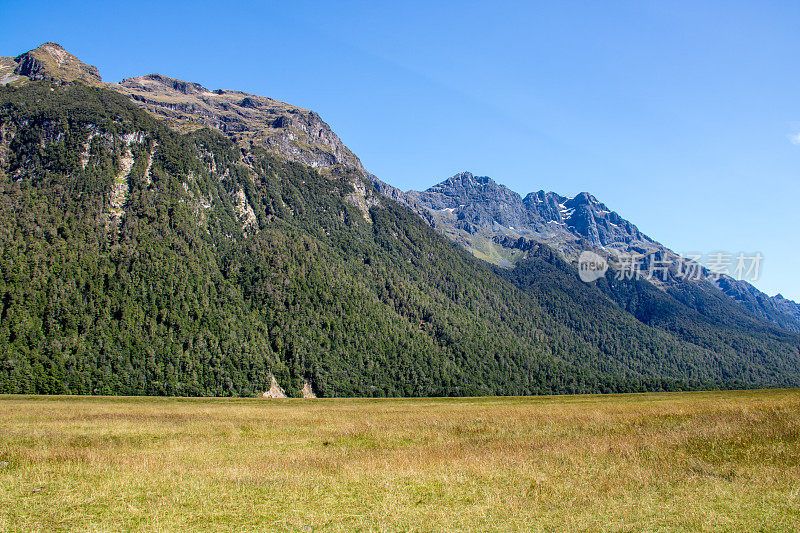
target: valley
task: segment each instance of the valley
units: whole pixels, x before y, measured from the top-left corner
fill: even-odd
[[[800,392],[793,390],[678,393],[517,398],[279,400],[0,396],[0,528],[5,531],[298,530],[302,531],[445,530],[517,531],[521,530],[598,531],[656,530],[685,531],[796,531],[800,525],[800,418]]]

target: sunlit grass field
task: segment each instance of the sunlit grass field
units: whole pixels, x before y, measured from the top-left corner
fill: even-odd
[[[545,531],[800,530],[800,390],[556,397],[398,400],[300,400],[67,397],[0,397],[0,531],[152,531],[340,531],[540,530]]]

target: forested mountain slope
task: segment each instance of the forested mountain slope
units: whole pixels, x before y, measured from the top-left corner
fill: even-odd
[[[544,305],[549,313],[561,316],[563,322],[575,324],[574,329],[582,330],[587,322],[604,322],[609,316],[622,311],[643,323],[683,341],[713,351],[720,365],[718,369],[725,380],[740,380],[742,384],[764,380],[771,381],[793,373],[800,351],[797,334],[756,318],[741,304],[729,298],[707,282],[682,282],[664,291],[641,279],[619,279],[613,271],[608,271],[605,276],[590,284],[585,283],[575,276],[574,268],[565,262],[560,255],[545,245],[535,245],[513,270],[497,268],[498,275],[524,290]],[[584,302],[582,313],[589,312],[590,321],[584,313],[577,320],[570,311],[561,308],[561,302],[576,300]],[[749,376],[751,364],[759,360],[758,366],[772,369],[773,375]],[[594,342],[602,342],[602,338],[597,335]]]
[[[519,286],[439,235],[411,211],[376,193],[358,172],[340,167],[324,172],[278,157],[261,147],[244,148],[211,129],[178,134],[115,92],[74,83],[56,86],[45,81],[0,89],[0,391],[9,392],[224,395],[253,395],[269,388],[269,374],[273,372],[287,392],[295,395],[305,379],[322,395],[419,395],[518,394],[800,384],[798,337],[769,338],[764,351],[732,353],[711,324],[708,342],[690,343],[639,321],[598,290],[581,290],[573,268],[554,257],[558,275],[540,288]],[[532,279],[548,279],[551,268],[533,262]]]

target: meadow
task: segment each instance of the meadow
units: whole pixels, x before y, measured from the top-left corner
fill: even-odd
[[[770,391],[667,393],[595,396],[435,399],[331,399],[303,400],[0,396],[0,531],[351,531],[531,531],[711,531],[800,530],[800,390]]]

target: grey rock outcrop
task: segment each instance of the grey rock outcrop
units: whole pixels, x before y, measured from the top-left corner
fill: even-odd
[[[477,177],[468,172],[462,172],[424,191],[409,191],[399,202],[425,208],[434,227],[479,257],[503,266],[512,266],[515,258],[535,248],[539,244],[545,244],[558,251],[567,261],[575,261],[582,251],[591,250],[608,259],[613,266],[620,267],[626,257],[636,256],[641,271],[657,273],[649,278],[652,284],[665,289],[688,281],[709,282],[727,296],[741,303],[759,318],[771,322],[791,331],[800,331],[800,305],[779,295],[771,298],[747,282],[724,275],[716,275],[700,265],[689,262],[643,233],[633,224],[584,191],[571,198],[541,190],[521,198],[517,193],[487,177]],[[689,269],[698,273],[690,280],[681,273]],[[403,194],[395,189],[394,196]]]
[[[161,117],[178,131],[189,131],[206,126],[222,131],[245,147],[261,145],[290,159],[314,167],[326,167],[341,166],[366,174],[360,161],[343,143],[317,113],[269,98],[236,91],[220,90],[210,90],[198,83],[188,82],[158,74],[149,75],[125,79],[118,84],[109,84],[108,87],[129,96],[137,105]]]
[[[34,81],[43,80],[48,80],[60,83],[78,81],[91,85],[100,85],[102,81],[97,67],[85,64],[72,54],[68,52],[58,43],[49,42],[13,58],[15,64],[13,74],[20,77],[26,77]]]
[[[433,218],[445,226],[474,235],[484,235],[497,244],[513,241],[515,237],[531,238],[550,244],[571,260],[585,247],[608,248],[611,254],[635,251],[652,252],[662,249],[661,245],[640,232],[637,227],[584,191],[571,199],[553,192],[537,191],[522,198],[519,194],[485,176],[477,177],[468,172],[462,172],[424,191],[409,191],[406,197],[430,211]],[[510,236],[511,240],[495,240],[494,236]]]

